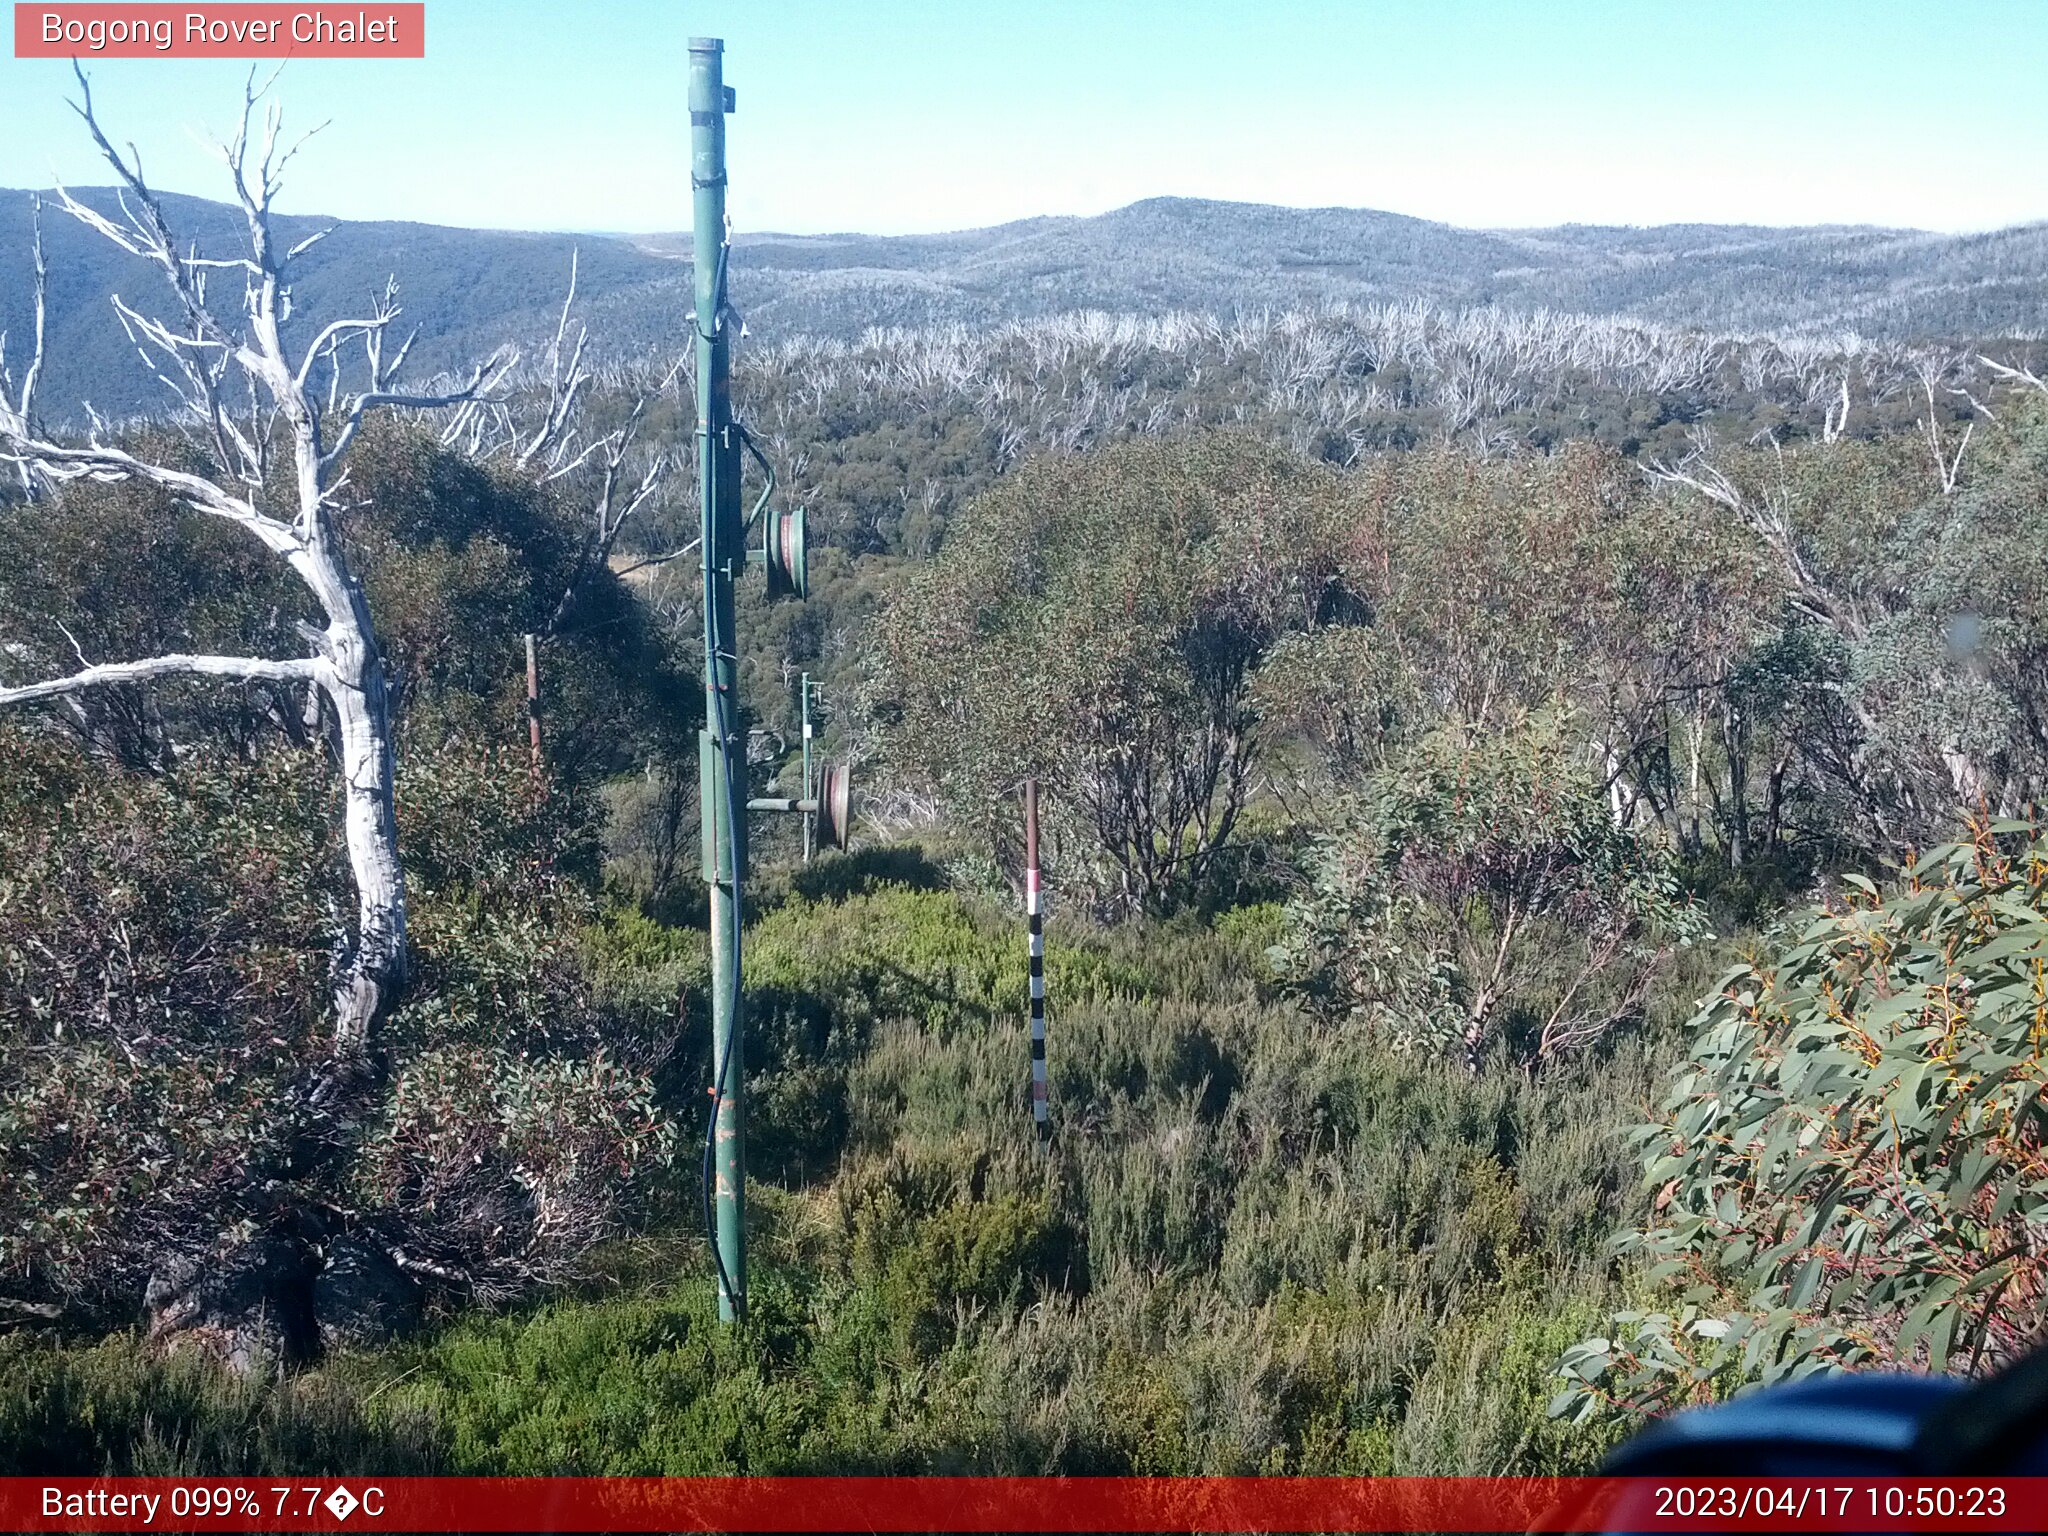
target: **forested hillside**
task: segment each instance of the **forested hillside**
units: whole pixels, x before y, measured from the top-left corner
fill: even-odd
[[[577,301],[562,314],[570,241],[356,226],[304,251],[305,280],[197,293],[177,255],[187,234],[276,263],[312,226],[269,214],[263,179],[251,210],[134,201],[112,346],[97,232],[48,207],[47,368],[32,384],[15,319],[0,422],[0,1471],[1578,1473],[1650,1414],[1782,1376],[1867,1365],[1984,1373],[2038,1343],[2048,1248],[2048,970],[2048,394],[2031,355],[2034,233],[1960,241],[1869,231],[1465,232],[1377,215],[1149,203],[1106,217],[907,242],[759,239],[743,246],[739,411],[818,545],[802,604],[743,587],[738,644],[754,792],[791,792],[800,674],[823,681],[821,749],[857,772],[857,846],[805,863],[788,820],[756,825],[745,937],[753,1315],[719,1325],[702,1222],[710,977],[696,819],[703,632],[689,370],[669,365],[682,294],[667,256],[584,240]],[[1044,797],[1051,1145],[1031,1130],[1019,786]],[[1272,309],[1236,314],[1191,297],[1256,269]],[[385,344],[417,320],[432,393],[409,393]],[[1838,324],[1860,304],[1869,333],[1738,333],[1697,324]],[[525,639],[539,674],[539,749],[529,746]],[[1053,295],[1157,314],[1071,316]],[[374,302],[396,264],[406,315]],[[0,260],[35,269],[19,224]]]
[[[1958,237],[1903,229],[1712,226],[1476,231],[1372,210],[1304,209],[1159,198],[1091,218],[1045,218],[956,234],[917,236],[739,234],[734,243],[733,296],[756,336],[857,341],[873,327],[992,326],[1089,310],[1119,315],[1227,318],[1250,312],[1418,304],[1441,310],[1555,311],[1717,333],[1783,332],[1838,340],[1846,331],[1885,341],[1979,340],[2038,334],[2048,293],[2048,236],[2039,225]],[[414,361],[427,373],[468,364],[508,339],[534,346],[548,331],[575,252],[599,358],[615,362],[672,352],[681,344],[688,301],[687,238],[516,233],[280,216],[279,233],[295,241],[332,223],[335,231],[302,262],[302,315],[372,298],[395,273],[421,332]],[[82,400],[114,418],[153,408],[153,381],[137,367],[105,300],[134,282],[133,259],[66,220],[48,227],[54,279],[48,409],[75,416]],[[229,206],[166,196],[175,224],[205,250],[232,247],[239,215]],[[30,193],[0,190],[0,272],[23,271],[29,245]],[[0,282],[0,328],[20,339],[28,327],[27,288]],[[112,208],[110,190],[80,192],[93,207]]]
[[[1043,219],[938,237],[751,236],[735,247],[745,305],[772,329],[847,336],[866,324],[989,323],[1083,309],[1145,313],[1422,301],[1447,306],[1498,305],[1519,311],[1553,309],[1724,331],[1845,329],[1896,340],[2037,330],[2048,263],[2048,235],[2037,225],[1967,237],[1908,230],[1694,226],[1478,231],[1373,210],[1288,208],[1159,197],[1092,218]],[[672,240],[637,241],[649,249],[676,249]]]

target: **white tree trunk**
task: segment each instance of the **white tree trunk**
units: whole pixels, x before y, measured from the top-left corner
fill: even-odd
[[[394,393],[393,382],[410,348],[410,338],[387,355],[384,334],[400,315],[392,284],[369,316],[331,321],[293,362],[283,342],[294,260],[323,237],[319,232],[281,250],[271,229],[270,208],[293,150],[279,150],[279,116],[273,106],[260,143],[251,144],[250,126],[259,91],[246,91],[241,131],[223,150],[246,221],[248,255],[207,259],[175,240],[154,193],[99,128],[86,76],[74,66],[82,99],[77,109],[124,190],[119,222],[58,190],[64,210],[163,273],[178,302],[175,320],[154,319],[115,298],[127,334],[200,424],[213,455],[212,476],[144,460],[98,439],[64,445],[43,435],[33,419],[33,388],[42,360],[45,272],[38,222],[34,235],[35,354],[17,394],[0,372],[0,439],[31,493],[72,479],[139,480],[170,492],[195,510],[239,524],[287,564],[315,597],[328,624],[303,630],[313,655],[293,660],[182,654],[93,666],[65,678],[0,691],[0,705],[73,695],[83,689],[176,674],[311,681],[334,709],[345,796],[344,833],[359,912],[354,943],[334,979],[335,1047],[342,1056],[363,1052],[406,979],[407,911],[396,829],[394,746],[384,667],[367,601],[330,520],[341,461],[368,411],[473,406],[514,361],[502,353],[477,369],[466,386],[433,396]],[[266,507],[276,427],[289,428],[296,506],[287,517]],[[244,281],[239,331],[208,305],[205,275],[238,272]],[[580,385],[579,348],[535,450],[555,440]],[[344,343],[360,344],[366,376],[359,389],[342,389]],[[238,414],[226,385],[231,370],[242,374],[250,404]],[[614,456],[599,519],[609,530],[619,460]],[[653,474],[617,520],[621,522],[653,491]],[[603,440],[623,450],[625,433]]]
[[[337,672],[326,693],[337,715],[345,798],[345,841],[358,900],[358,925],[355,951],[337,981],[334,999],[336,1047],[343,1054],[365,1049],[374,1026],[395,997],[405,978],[407,947],[406,889],[398,852],[395,816],[395,765],[390,718],[381,658],[363,637],[352,637],[353,642],[340,648],[363,658],[354,679]]]

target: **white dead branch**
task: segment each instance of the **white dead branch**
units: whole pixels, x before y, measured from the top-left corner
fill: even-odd
[[[364,590],[347,561],[333,521],[343,458],[369,413],[386,408],[424,410],[482,401],[512,361],[500,353],[454,388],[418,395],[396,386],[412,340],[390,341],[401,312],[391,284],[363,316],[333,320],[294,355],[283,334],[291,315],[293,265],[326,234],[322,230],[285,249],[276,235],[271,211],[286,168],[305,140],[282,147],[280,111],[270,102],[253,140],[257,105],[269,92],[250,78],[234,140],[220,147],[246,227],[247,253],[215,258],[180,247],[133,151],[117,151],[97,121],[87,76],[75,67],[81,98],[74,106],[118,181],[115,218],[58,189],[62,210],[157,270],[174,300],[167,315],[154,315],[116,296],[115,310],[137,352],[195,422],[211,450],[214,470],[206,475],[161,465],[109,442],[97,418],[83,442],[60,441],[43,429],[33,410],[34,381],[42,363],[42,258],[37,245],[37,344],[20,389],[0,393],[0,454],[38,491],[76,480],[144,482],[164,489],[200,513],[233,522],[289,566],[318,604],[325,627],[301,626],[311,654],[293,659],[175,654],[85,667],[70,676],[0,690],[0,705],[179,675],[310,683],[332,713],[344,786],[344,834],[358,900],[357,931],[334,988],[335,1044],[344,1055],[363,1049],[406,972],[406,896],[396,843],[392,733],[384,667]],[[210,295],[209,281],[221,274],[242,279],[238,303],[230,310]],[[273,466],[289,489],[273,499]]]

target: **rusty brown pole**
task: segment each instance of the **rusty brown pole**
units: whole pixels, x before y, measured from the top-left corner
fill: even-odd
[[[542,748],[536,639],[534,634],[529,632],[525,636],[527,706],[532,774],[537,782],[542,776]]]

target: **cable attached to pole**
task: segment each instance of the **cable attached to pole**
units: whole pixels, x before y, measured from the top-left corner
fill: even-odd
[[[734,792],[735,772],[725,691],[718,691],[718,731],[724,786],[726,832],[731,855],[733,920],[731,924],[727,1037],[717,1059],[704,1143],[702,1170],[706,1231],[722,1296],[730,1301],[736,1318],[743,1316],[745,1299],[726,1268],[718,1231],[716,1201],[716,1159],[718,1122],[729,1088],[731,1063],[743,1031],[741,972],[741,878],[739,852],[738,798]],[[715,633],[715,618],[707,581],[707,630]]]
[[[689,77],[698,466],[702,523],[700,545],[704,615],[705,716],[700,743],[700,823],[709,900],[712,953],[711,1019],[714,1059],[703,1158],[705,1225],[717,1275],[720,1317],[731,1322],[743,1318],[746,1277],[744,1221],[744,1031],[741,1009],[744,760],[736,761],[738,667],[732,585],[746,542],[735,518],[740,443],[730,418],[728,346],[735,328],[727,323],[731,236],[725,197],[724,117],[734,109],[734,94],[723,84],[720,39],[692,38]]]

